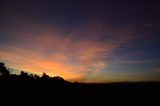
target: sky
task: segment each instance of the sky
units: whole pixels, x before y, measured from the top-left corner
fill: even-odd
[[[160,81],[160,8],[158,0],[0,0],[0,61],[5,63],[9,67],[14,69],[13,73],[17,74],[22,70],[26,71],[26,72],[40,75],[44,72],[51,76],[60,76],[69,81],[88,82],[93,82],[97,83],[110,82],[135,81]]]

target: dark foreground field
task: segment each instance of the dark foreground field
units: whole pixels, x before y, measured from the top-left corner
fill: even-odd
[[[39,105],[46,106],[96,106],[94,105],[101,106],[160,106],[160,82],[147,82],[125,83],[118,83],[94,84],[76,83],[72,83],[67,81],[60,77],[51,77],[45,74],[45,73],[40,77],[36,75],[31,74],[29,75],[28,73],[21,71],[20,75],[10,74],[10,70],[6,68],[4,63],[0,63],[0,106],[41,106]]]
[[[125,83],[121,83],[99,84],[91,84],[69,83],[58,83],[56,84],[46,80],[41,81],[37,81],[33,80],[34,81],[24,80],[4,80],[0,80],[0,106],[11,106],[15,105],[22,106],[37,106],[41,105],[46,106],[92,106],[96,105],[99,106],[120,106],[118,105],[127,106],[160,106],[160,83],[158,82]]]

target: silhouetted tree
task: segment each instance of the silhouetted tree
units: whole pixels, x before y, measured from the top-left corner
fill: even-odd
[[[56,76],[57,77],[53,77],[52,79],[57,82],[64,82],[65,81],[62,77]]]
[[[10,74],[9,70],[6,69],[8,68],[6,68],[4,63],[0,62],[0,74],[3,76],[9,76]]]
[[[41,76],[42,80],[47,80],[51,78],[45,73],[43,73],[42,78]]]
[[[61,77],[57,76],[52,78],[54,83],[57,85],[63,85],[67,82]]]
[[[21,71],[20,75],[24,77],[28,77],[28,73],[27,73],[23,71]]]
[[[3,77],[1,78],[5,78],[7,75],[8,77],[7,78],[13,80],[20,80],[31,81],[36,80],[43,81],[47,81],[47,83],[52,83],[52,82],[57,85],[62,85],[60,84],[64,85],[63,84],[68,82],[66,81],[61,77],[57,76],[55,77],[51,77],[45,73],[42,74],[42,77],[37,76],[39,75],[28,74],[27,72],[22,71],[21,70],[20,75],[12,74],[10,76],[10,72],[9,69],[6,68],[4,63],[0,62],[0,73]]]
[[[34,75],[35,80],[40,80],[40,77],[38,75]]]

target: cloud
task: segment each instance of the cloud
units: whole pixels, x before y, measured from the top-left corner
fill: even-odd
[[[39,74],[42,74],[42,72],[45,72],[50,75],[58,75],[63,77],[66,79],[80,79],[80,78],[84,79],[93,73],[95,73],[103,70],[107,67],[107,63],[105,59],[116,47],[117,45],[110,42],[100,42],[94,39],[88,39],[89,35],[83,35],[81,36],[85,38],[77,41],[75,37],[82,33],[81,32],[73,31],[68,34],[64,35],[65,34],[60,33],[60,31],[53,27],[45,26],[41,27],[36,25],[31,27],[35,30],[28,32],[28,27],[30,26],[25,26],[26,29],[20,30],[17,29],[9,32],[4,42],[0,46],[2,48],[0,52],[0,59],[3,60],[7,61],[7,62],[11,67],[20,68],[20,69]],[[10,37],[16,39],[13,39],[13,42],[8,42]]]
[[[137,61],[139,60],[135,61],[122,61],[118,60],[120,61],[113,61],[109,63],[116,64],[156,64],[160,63],[160,61],[156,60],[141,60]]]
[[[89,81],[90,76],[100,73],[104,70],[106,70],[108,66],[112,62],[108,60],[108,56],[109,57],[121,47],[123,47],[127,44],[130,44],[135,42],[138,37],[139,39],[138,33],[143,32],[149,27],[153,25],[146,26],[148,27],[143,27],[144,21],[141,26],[138,26],[137,23],[130,25],[123,25],[119,28],[111,23],[104,22],[100,20],[98,21],[92,20],[82,26],[78,29],[70,30],[67,33],[53,25],[44,24],[40,22],[26,19],[22,19],[14,21],[11,25],[4,28],[3,32],[0,36],[0,38],[4,38],[0,44],[1,51],[0,52],[0,60],[5,60],[12,67],[14,67],[29,71],[34,73],[41,74],[45,72],[50,75],[58,75],[63,77],[66,79],[74,80]],[[149,61],[129,61],[119,60],[113,63],[119,64],[123,63],[124,64],[141,64],[152,63]],[[96,77],[100,79],[98,80],[104,79],[99,76]],[[150,37],[152,31],[148,33]],[[147,37],[144,34],[143,37]],[[127,56],[125,56],[121,59],[123,59]],[[95,79],[90,79],[93,81]]]

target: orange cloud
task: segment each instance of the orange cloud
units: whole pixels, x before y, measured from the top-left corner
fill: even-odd
[[[14,43],[6,44],[0,52],[0,60],[6,60],[9,65],[9,66],[17,68],[28,71],[29,72],[35,73],[40,75],[42,72],[46,72],[48,74],[52,76],[56,75],[64,77],[64,78],[69,80],[78,79],[86,79],[89,75],[101,72],[102,71],[107,68],[107,62],[106,60],[107,56],[111,54],[117,46],[117,44],[110,42],[99,42],[94,39],[75,40],[75,36],[77,36],[78,32],[71,32],[70,34],[66,35],[61,34],[58,30],[54,30],[56,29],[50,27],[45,28],[45,27],[42,28],[38,27],[39,31],[35,33],[35,32],[27,34],[19,31],[18,33],[14,32],[15,35],[16,33],[16,37],[19,42],[18,44]]]

